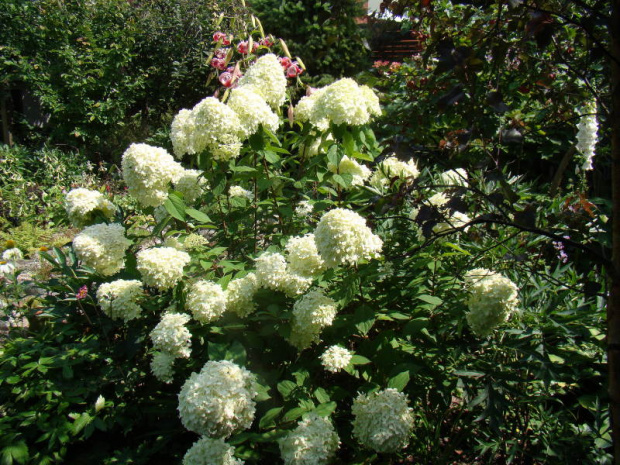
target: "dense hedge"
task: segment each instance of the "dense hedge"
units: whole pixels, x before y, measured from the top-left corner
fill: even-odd
[[[246,10],[236,2],[204,0],[151,0],[140,2],[121,0],[83,2],[75,0],[4,1],[0,15],[0,49],[4,58],[0,64],[0,88],[6,93],[15,89],[26,89],[39,101],[47,123],[41,128],[31,127],[16,113],[16,136],[22,142],[49,142],[66,146],[87,148],[90,153],[99,152],[104,159],[111,159],[128,140],[142,139],[151,134],[181,106],[194,105],[196,101],[215,90],[209,83],[208,57],[213,47],[212,35],[217,27],[234,33],[242,31]]]

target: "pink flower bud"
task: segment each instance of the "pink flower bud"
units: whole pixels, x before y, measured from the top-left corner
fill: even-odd
[[[223,72],[225,73],[220,74],[219,79],[220,83],[225,87],[230,88],[233,84],[235,78],[232,73],[227,72]]]
[[[246,41],[242,41],[237,45],[237,49],[239,53],[244,54],[248,54],[249,49],[248,42]]]
[[[228,52],[229,49],[223,48],[221,48],[215,51],[215,57],[222,59],[223,59],[227,56]]]
[[[294,62],[287,68],[286,73],[287,77],[292,78],[294,78],[302,74],[303,70],[297,63],[298,62]]]
[[[272,37],[270,36],[268,36],[260,40],[260,42],[259,42],[261,46],[270,47],[274,44],[274,41]]]
[[[290,67],[292,63],[290,59],[287,57],[280,57],[278,59],[280,63],[285,70],[289,68],[287,67]]]
[[[224,59],[217,58],[213,58],[211,62],[211,65],[215,68],[219,70],[223,70],[226,68],[226,64]]]
[[[232,39],[232,35],[228,36],[224,33],[220,31],[217,32],[213,34],[213,41],[216,42],[221,42],[224,46],[230,45]]]

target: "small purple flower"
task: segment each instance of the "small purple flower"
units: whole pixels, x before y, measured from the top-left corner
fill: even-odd
[[[76,299],[79,300],[81,300],[87,297],[88,293],[88,289],[86,285],[85,285],[81,287],[76,295]]]

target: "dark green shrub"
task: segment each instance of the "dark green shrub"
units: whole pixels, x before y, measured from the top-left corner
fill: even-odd
[[[285,0],[253,0],[251,6],[267,31],[285,40],[292,54],[301,56],[311,75],[329,74],[338,77],[356,75],[367,63],[369,52],[365,45],[365,32],[356,20],[365,14],[358,0],[305,0],[301,1]]]
[[[95,166],[80,152],[66,152],[56,149],[44,148],[40,150],[32,150],[19,145],[11,148],[5,145],[0,145],[0,177],[3,181],[0,187],[0,228],[4,229],[25,222],[53,226],[67,222],[63,204],[65,192],[76,186],[94,186],[101,181],[95,178],[96,173]],[[99,175],[106,175],[102,165]]]
[[[100,153],[101,158],[110,159],[130,141],[143,139],[161,126],[162,120],[169,122],[169,114],[178,110],[178,106],[193,104],[216,88],[209,86],[207,56],[212,48],[212,33],[219,27],[235,32],[243,30],[244,9],[233,2],[214,2],[206,0],[186,0],[179,2],[160,0],[133,3],[122,0],[84,2],[73,0],[42,0],[34,1],[13,0],[5,2],[0,17],[3,27],[0,33],[0,47],[5,58],[0,65],[0,87],[6,91],[18,88],[28,90],[40,102],[43,119],[48,119],[43,128],[29,127],[24,120],[16,135],[22,140],[48,141],[52,143],[84,148],[90,153]]]

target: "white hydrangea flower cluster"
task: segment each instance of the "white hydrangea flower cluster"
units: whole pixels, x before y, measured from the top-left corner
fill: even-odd
[[[258,59],[246,72],[244,76],[239,81],[238,87],[245,87],[250,86],[261,95],[264,100],[275,109],[281,107],[284,102],[286,95],[286,87],[287,83],[283,68],[274,54],[266,54]]]
[[[182,173],[181,177],[175,182],[174,187],[175,189],[183,194],[183,197],[186,204],[191,204],[204,194],[205,190],[208,188],[206,180],[202,175],[203,173],[198,170],[190,170],[186,169]]]
[[[303,97],[298,104],[295,111],[296,119],[301,122],[308,121],[321,130],[326,130],[330,121],[336,125],[343,124],[356,126],[368,123],[372,117],[381,114],[379,100],[374,91],[366,86],[359,86],[352,78],[344,78],[314,92],[311,96]]]
[[[498,326],[507,320],[516,309],[518,305],[518,288],[511,280],[497,273],[484,269],[475,269],[468,272],[465,277],[470,293],[467,303],[469,311],[466,315],[467,321],[472,331],[480,337],[486,337]]]
[[[186,304],[187,309],[190,310],[194,318],[201,323],[206,324],[213,322],[222,316],[226,309],[227,299],[227,294],[219,284],[213,282],[201,280],[192,285],[188,294]]]
[[[171,132],[170,136],[173,147],[173,151],[176,157],[180,158],[185,154],[195,154],[196,152],[192,144],[192,135],[195,129],[195,121],[192,111],[187,109],[181,109],[177,115],[174,118],[171,124]]]
[[[193,155],[207,149],[211,152],[214,159],[226,161],[239,155],[241,147],[241,124],[239,118],[233,109],[224,104],[214,97],[207,97],[194,106],[192,110],[181,110],[174,119],[171,128],[171,139],[175,155],[180,158],[185,154]]]
[[[587,171],[593,169],[593,159],[595,155],[595,151],[598,138],[598,123],[596,115],[597,108],[596,105],[596,101],[591,101],[583,110],[584,116],[583,114],[577,127],[578,128],[576,149],[584,156],[585,160],[581,167],[582,170]]]
[[[441,174],[439,178],[439,183],[449,186],[453,186],[464,187],[468,185],[468,175],[466,170],[462,168],[458,168],[454,170],[449,170]]]
[[[195,233],[190,233],[185,239],[183,245],[186,250],[191,251],[197,250],[207,245],[209,241],[204,237],[200,235]]]
[[[302,97],[297,104],[294,110],[294,115],[295,121],[302,122],[310,121],[315,127],[321,131],[326,131],[329,127],[329,121],[327,118],[317,119],[319,115],[315,115],[314,110],[316,103],[322,96],[326,88],[320,88],[322,89],[317,89],[310,95]],[[307,158],[316,155],[321,141],[318,137],[307,149]]]
[[[313,212],[314,206],[307,200],[301,200],[295,209],[295,213],[297,216],[304,217],[308,216]]]
[[[113,217],[116,211],[116,206],[104,197],[100,192],[83,188],[76,188],[67,193],[65,200],[65,208],[70,221],[75,227],[82,227],[87,225],[93,221],[96,213],[99,212],[108,219]]]
[[[17,261],[23,259],[23,255],[20,249],[13,247],[4,251],[2,255],[2,259],[0,262],[0,276],[7,278],[11,277],[15,272],[18,268]]]
[[[407,406],[409,401],[407,395],[392,388],[388,388],[371,394],[359,394],[354,401],[351,409],[354,416],[353,425],[353,434],[362,445],[381,453],[391,453],[396,452],[406,447],[412,434],[414,419],[411,408]]]
[[[373,173],[369,182],[372,186],[378,189],[382,189],[390,185],[390,178],[396,178],[412,180],[419,176],[419,171],[413,158],[406,162],[399,160],[396,156],[392,155],[384,159]]]
[[[222,438],[216,438],[202,437],[188,450],[183,459],[182,465],[243,465],[245,462],[234,457],[234,447],[230,446]]]
[[[296,301],[293,307],[290,340],[291,345],[295,346],[300,351],[308,347],[314,343],[318,343],[320,334],[323,328],[332,324],[337,312],[336,302],[318,289],[313,289]]]
[[[288,263],[288,267],[291,272],[300,276],[310,278],[315,276],[325,270],[325,262],[319,254],[316,245],[314,234],[307,234],[303,236],[290,238],[286,244],[285,248],[286,252],[286,259]]]
[[[167,198],[170,184],[178,181],[185,171],[179,163],[175,162],[172,156],[165,149],[142,144],[131,144],[122,157],[122,176],[128,188],[129,194],[133,197],[143,206],[157,207],[163,204]]]
[[[183,276],[183,269],[191,260],[190,255],[183,251],[171,247],[148,248],[137,253],[137,269],[141,274],[143,281],[146,285],[154,287],[160,290],[166,290],[172,288],[180,281]]]
[[[317,249],[320,255],[324,260],[327,267],[332,268],[341,265],[353,265],[362,260],[368,260],[378,257],[383,245],[382,240],[370,230],[366,224],[365,219],[355,212],[347,209],[337,208],[323,214],[314,232]]]
[[[282,459],[286,465],[326,465],[330,463],[334,457],[340,443],[339,438],[330,420],[312,412],[299,422],[296,428],[278,441]]]
[[[235,279],[229,282],[227,289],[227,309],[236,314],[242,319],[252,313],[256,310],[256,304],[253,299],[259,287],[257,278],[255,273],[251,273],[241,278]]]
[[[189,315],[178,313],[170,312],[163,315],[160,321],[151,332],[150,335],[155,350],[160,351],[176,358],[189,358],[191,351],[191,334],[185,325],[190,321]]]
[[[245,139],[256,133],[261,125],[273,132],[277,131],[280,124],[280,118],[271,109],[269,105],[262,96],[262,92],[250,85],[236,87],[231,92],[227,104],[231,108],[235,111],[239,118],[242,136]]]
[[[321,356],[321,362],[325,369],[334,373],[335,373],[344,369],[349,365],[353,356],[352,352],[345,348],[337,345],[335,345],[327,348]]]
[[[259,286],[265,288],[283,292],[290,296],[300,295],[309,288],[312,282],[312,278],[299,275],[293,272],[289,267],[284,256],[279,253],[269,252],[265,252],[255,260],[256,274]]]
[[[251,201],[253,200],[254,196],[252,192],[243,188],[242,187],[237,185],[234,185],[229,187],[229,192],[228,192],[230,197],[238,197],[245,198]]]
[[[230,361],[208,361],[199,373],[192,373],[181,389],[178,409],[182,423],[188,430],[208,436],[225,438],[237,431],[249,428],[253,422],[255,411],[255,403],[253,399],[257,395],[255,375],[243,368]]]
[[[105,314],[114,320],[121,319],[126,322],[141,317],[142,309],[137,303],[143,294],[142,282],[135,280],[124,280],[120,279],[108,283],[104,283],[99,286],[96,294],[99,305]]]
[[[465,214],[461,212],[457,211],[452,211],[450,215],[444,218],[445,221],[437,223],[433,228],[433,232],[437,234],[457,228],[459,228],[465,225],[472,220]],[[465,233],[469,228],[468,227],[464,228]]]
[[[173,379],[173,365],[176,357],[170,353],[157,351],[153,354],[153,358],[150,365],[151,370],[153,374],[158,380],[167,384],[172,383]]]
[[[19,248],[13,247],[10,248],[5,250],[2,255],[2,260],[9,262],[15,262],[23,259],[23,254],[22,252]]]
[[[232,109],[213,97],[207,97],[197,104],[192,111],[194,120],[195,128],[192,134],[192,144],[195,153],[199,153],[205,149],[209,149],[214,159],[225,161],[235,158],[239,155],[241,147],[241,127],[239,119],[237,115]]]
[[[346,174],[350,174],[352,178],[350,187],[358,186],[362,186],[371,175],[371,171],[368,167],[345,155],[341,160],[338,167],[331,163],[328,163],[328,168],[332,173]]]
[[[126,250],[132,244],[125,236],[125,231],[122,225],[117,223],[112,224],[97,224],[87,227],[74,238],[73,246],[77,256],[85,265],[93,268],[99,273],[105,276],[110,276],[121,270],[125,265],[124,259]]]

